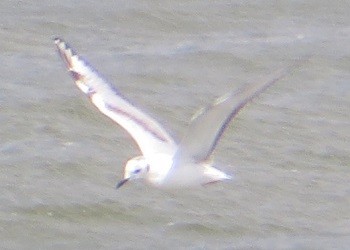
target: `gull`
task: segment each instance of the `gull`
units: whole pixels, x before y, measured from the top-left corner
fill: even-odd
[[[116,188],[119,188],[129,181],[136,179],[145,179],[154,186],[161,188],[174,188],[202,186],[220,181],[232,179],[231,176],[214,167],[212,154],[220,138],[230,122],[246,104],[288,73],[286,69],[278,71],[271,79],[255,84],[244,86],[219,98],[213,103],[197,112],[193,118],[183,138],[178,142],[155,120],[136,107],[113,86],[109,83],[85,60],[81,57],[63,40],[59,38],[54,38],[58,52],[79,89],[84,93],[99,110],[127,131],[137,144],[142,154],[127,161],[125,166],[123,179],[117,183]]]

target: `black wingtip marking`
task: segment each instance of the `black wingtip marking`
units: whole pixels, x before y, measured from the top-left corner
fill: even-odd
[[[62,39],[56,36],[53,38],[53,39],[55,43],[60,43],[58,42],[62,41]]]

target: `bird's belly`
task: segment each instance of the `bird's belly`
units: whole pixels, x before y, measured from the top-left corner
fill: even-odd
[[[173,188],[171,187],[179,188],[194,187],[198,187],[204,183],[209,179],[205,175],[203,171],[203,167],[199,164],[192,165],[192,164],[187,166],[183,166],[179,168],[176,167],[170,170],[168,175],[166,179],[164,181],[163,186]]]
[[[170,164],[166,166],[166,172],[164,168],[154,174],[154,178],[148,179],[152,184],[160,188],[170,189],[175,188],[198,187],[204,183],[208,182],[209,179],[205,175],[203,171],[203,166],[198,165],[194,166],[185,166],[178,168],[173,166],[173,159]]]

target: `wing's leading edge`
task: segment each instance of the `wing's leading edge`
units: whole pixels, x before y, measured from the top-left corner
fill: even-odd
[[[59,53],[79,89],[85,93],[96,107],[104,114],[117,123],[127,131],[137,143],[140,149],[145,156],[157,153],[167,153],[174,152],[176,148],[176,145],[173,139],[159,123],[135,107],[102,77],[84,60],[75,53],[62,39],[56,38],[55,41]]]

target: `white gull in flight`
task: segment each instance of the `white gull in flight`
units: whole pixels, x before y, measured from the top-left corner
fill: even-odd
[[[230,122],[246,104],[288,73],[286,69],[280,71],[268,81],[246,86],[223,96],[207,107],[199,111],[193,119],[187,131],[181,141],[177,143],[158,122],[134,106],[115,88],[106,81],[100,74],[78,55],[60,38],[56,38],[55,42],[59,53],[79,89],[87,95],[91,101],[100,111],[122,127],[129,133],[138,145],[142,155],[132,158],[126,163],[124,177],[117,185],[117,189],[130,180],[142,178],[157,187],[187,187],[204,185],[232,178],[228,175],[213,167],[211,155],[224,131]]]

